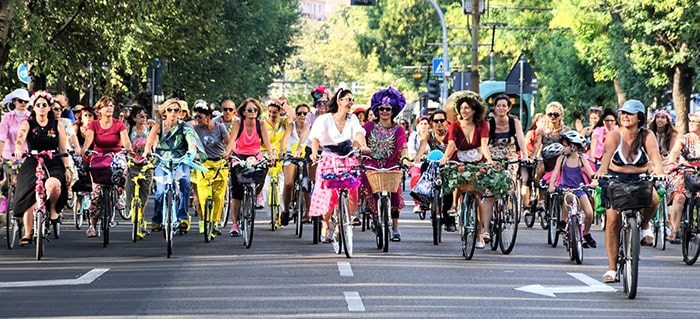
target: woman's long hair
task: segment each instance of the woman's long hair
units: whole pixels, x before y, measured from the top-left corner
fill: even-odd
[[[617,115],[612,109],[608,108],[606,108],[600,116],[599,121],[595,124],[594,128],[596,128],[600,127],[604,125],[605,118],[610,115],[615,119],[615,125],[619,125]]]
[[[635,152],[640,149],[644,142],[649,132],[649,130],[645,128],[646,126],[646,118],[645,114],[640,112],[641,113],[637,113],[638,119],[639,120],[638,125],[638,132],[636,137],[632,143],[631,148]]]
[[[654,117],[649,124],[649,129],[657,135],[657,137],[662,134],[663,138],[662,142],[664,149],[669,150],[672,148],[671,141],[673,137],[677,134],[677,132],[672,124],[670,117],[664,114],[667,118],[667,125],[663,128],[659,128],[656,123],[656,116],[662,115],[656,113]]]
[[[352,91],[347,89],[341,88],[333,95],[329,101],[328,106],[328,113],[334,114],[338,112],[339,105],[338,104],[338,100],[344,97],[349,94],[352,94]]]

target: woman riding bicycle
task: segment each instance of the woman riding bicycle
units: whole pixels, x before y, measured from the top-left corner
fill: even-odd
[[[145,211],[149,193],[150,193],[153,170],[149,169],[143,173],[145,178],[139,181],[139,194],[135,194],[135,184],[133,180],[135,177],[142,173],[143,168],[147,165],[147,160],[143,156],[150,131],[150,127],[147,122],[149,118],[148,113],[144,107],[139,105],[133,105],[131,109],[130,115],[127,119],[129,125],[128,132],[129,139],[132,144],[133,152],[133,157],[136,161],[129,169],[126,184],[126,202],[130,205],[134,196],[138,195],[142,206],[140,210],[141,212]],[[137,234],[141,239],[144,234],[141,229]]]
[[[609,134],[605,142],[603,156],[600,169],[596,172],[596,176],[609,174],[615,176],[617,182],[623,184],[634,184],[639,183],[639,175],[648,172],[652,169],[656,175],[663,175],[663,168],[655,134],[644,128],[646,120],[644,104],[637,100],[627,100],[619,110],[620,122],[620,129]],[[618,255],[619,237],[621,226],[621,217],[617,210],[612,209],[608,191],[606,215],[605,241],[608,260],[608,269],[603,276],[604,282],[614,282],[616,278],[616,267]],[[641,209],[642,216],[641,225],[641,244],[646,246],[653,245],[654,235],[650,227],[649,221],[658,204],[658,198],[653,190],[651,194],[636,194],[634,195],[651,196],[651,206]]]
[[[239,105],[238,112],[242,119],[233,123],[233,127],[225,154],[226,158],[231,152],[241,160],[245,160],[250,157],[261,159],[261,147],[264,145],[267,150],[272,149],[267,129],[260,119],[262,108],[261,103],[252,98],[248,98]],[[237,180],[237,172],[240,168],[236,167],[231,175],[232,181],[232,193],[233,201],[230,205],[231,209],[232,223],[232,228],[230,232],[230,237],[236,237],[240,236],[238,222],[241,200],[243,199],[244,191],[243,185]],[[256,194],[259,194],[263,185],[257,185]]]
[[[401,164],[401,159],[407,155],[406,143],[407,139],[406,132],[402,125],[395,123],[394,120],[401,111],[405,105],[405,98],[401,93],[390,86],[375,93],[371,100],[371,108],[378,120],[371,122],[367,122],[364,126],[366,143],[369,149],[369,158],[363,162],[369,166],[377,168],[390,168]],[[405,205],[400,192],[398,188],[391,196],[391,214],[393,231],[391,241],[401,241],[399,229],[399,211]],[[377,213],[378,194],[372,194],[368,202],[369,207],[372,212]],[[372,191],[366,176],[363,174],[362,181],[365,188]],[[359,219],[355,223],[359,223]]]
[[[316,118],[309,135],[312,145],[311,160],[315,162],[318,160],[318,152],[321,148],[323,152],[316,172],[315,180],[320,183],[323,171],[336,169],[336,164],[347,168],[357,166],[357,161],[353,158],[338,158],[352,152],[354,144],[364,151],[368,150],[365,138],[365,130],[359,123],[358,118],[350,113],[354,100],[351,90],[340,88],[331,98],[328,108],[329,112]],[[321,241],[325,243],[331,243],[329,236],[328,221],[338,201],[337,192],[333,189],[327,189],[317,186],[312,195],[309,216],[324,216],[322,224]],[[349,212],[354,215],[357,199],[357,189],[350,189],[350,195]]]
[[[102,96],[95,106],[96,111],[98,115],[98,120],[90,123],[85,133],[85,140],[81,150],[88,150],[94,144],[94,149],[98,156],[113,153],[119,153],[123,147],[127,152],[131,152],[131,143],[127,134],[126,127],[121,121],[113,118],[115,104],[114,99],[108,96]],[[93,206],[94,210],[90,220],[90,226],[85,233],[89,237],[96,237],[97,233],[95,228],[101,212],[102,207],[100,205],[101,200],[100,195],[102,186],[93,182]],[[123,171],[127,171],[126,161],[123,155],[119,154],[114,156],[113,166],[118,166]],[[119,192],[123,191],[122,187],[118,187]]]
[[[149,133],[143,156],[147,157],[153,150],[161,156],[169,155],[173,158],[179,158],[188,155],[194,158],[198,150],[196,134],[192,126],[179,119],[182,110],[187,110],[187,102],[173,98],[165,101],[159,106],[158,111],[161,116],[160,120],[153,125]],[[188,208],[191,189],[190,180],[190,167],[184,164],[177,167],[174,176],[178,177],[179,191],[178,197],[177,216],[178,228],[182,231],[189,230]],[[162,231],[163,209],[166,185],[156,182],[155,209],[151,224],[151,231],[156,232]],[[154,172],[155,178],[166,176],[166,170],[160,165],[156,165]]]
[[[2,164],[4,175],[2,186],[2,193],[5,198],[3,198],[4,205],[0,205],[5,208],[0,210],[0,214],[4,213],[8,204],[6,201],[10,178],[12,175],[11,166],[5,161],[16,161],[22,158],[14,158],[15,145],[18,132],[21,123],[30,116],[30,111],[28,111],[28,104],[30,100],[28,92],[24,89],[16,89],[5,97],[4,101],[10,101],[15,109],[2,115],[2,121],[0,121],[0,150],[2,153]],[[3,214],[0,218],[0,226],[6,220]],[[22,145],[23,150],[26,150],[26,145]]]
[[[306,118],[310,111],[310,107],[306,104],[301,103],[295,109],[296,116],[295,120],[288,125],[281,145],[286,146],[286,152],[290,153],[295,157],[303,156],[308,159],[311,155],[306,150],[308,144],[307,139],[311,126],[305,122]],[[284,211],[282,217],[282,225],[287,225],[290,218],[288,210],[291,199],[292,191],[297,173],[298,168],[296,164],[288,161],[283,162],[284,174],[283,207]],[[308,211],[306,207],[302,207],[305,212],[304,221],[308,220]],[[309,202],[307,197],[307,203]]]
[[[217,223],[221,218],[229,171],[226,160],[224,156],[229,140],[229,135],[224,124],[213,122],[211,109],[205,103],[199,104],[196,103],[193,109],[196,125],[194,129],[202,142],[207,158],[201,165],[209,170],[206,172],[195,171],[198,180],[196,186],[199,197],[200,210],[199,229],[200,233],[204,233],[204,220],[202,215],[205,210],[206,198],[202,197],[202,194],[206,194],[210,191],[212,195],[213,203],[211,221],[215,221],[212,228],[212,235],[221,235],[221,233],[217,228]],[[203,182],[202,179],[206,179],[210,182]],[[207,187],[212,188],[207,192]]]
[[[29,118],[21,122],[14,147],[14,157],[18,159],[23,158],[25,141],[27,145],[27,151],[53,151],[64,155],[67,151],[67,137],[63,126],[58,124],[51,109],[53,98],[47,91],[36,91],[30,99],[30,105],[34,107]],[[24,230],[24,236],[20,242],[22,246],[30,243],[31,239],[34,219],[33,210],[36,203],[36,186],[37,182],[35,174],[37,161],[35,157],[28,157],[20,168],[16,185],[14,208],[14,217],[23,218]],[[71,172],[68,168],[71,163],[70,157],[62,156],[44,160],[47,178],[44,183],[48,202],[49,220],[54,224],[61,222],[59,214],[66,202],[67,196],[67,186],[71,179]]]
[[[446,164],[447,160],[458,161],[467,164],[471,164],[486,163],[492,165],[493,163],[488,145],[489,135],[489,124],[484,119],[486,110],[478,94],[471,91],[460,91],[452,94],[454,105],[446,105],[446,108],[451,106],[457,114],[458,121],[453,122],[448,128],[447,139],[447,147],[440,164]],[[442,199],[446,202],[451,202],[452,206],[448,213],[456,216],[457,200],[460,191],[456,188],[452,194],[446,193]],[[476,231],[485,230],[476,244],[476,248],[483,248],[486,240],[490,240],[490,236],[487,229],[482,227],[481,223],[479,223]],[[480,216],[479,220],[484,221],[484,212],[480,199],[478,202]]]
[[[410,187],[413,188],[418,182],[421,176],[420,161],[420,157],[416,162],[416,155],[421,145],[421,140],[423,136],[428,136],[430,129],[430,120],[428,116],[421,116],[417,121],[416,130],[409,135],[407,143],[407,156],[409,160],[414,162],[414,165],[410,167],[409,171],[410,177]],[[418,200],[414,199],[414,207],[413,212],[417,213],[421,212],[421,206]],[[426,151],[430,151],[429,147]]]
[[[681,163],[687,166],[700,167],[700,112],[689,114],[689,132],[679,137],[670,152],[668,158],[668,163],[666,167],[667,172],[673,169],[678,161],[679,156],[683,157]],[[691,194],[686,190],[684,177],[686,173],[691,174],[694,172],[685,172],[679,169],[671,178],[667,192],[671,194],[670,198],[671,208],[669,212],[669,220],[671,232],[666,239],[673,244],[680,244],[680,239],[679,235],[680,223],[686,199]]]

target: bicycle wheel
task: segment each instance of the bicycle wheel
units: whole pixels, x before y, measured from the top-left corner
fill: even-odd
[[[537,217],[537,202],[536,191],[534,187],[530,185],[530,199],[528,203],[528,211],[529,213],[524,215],[524,221],[527,228],[532,228]]]
[[[512,253],[516,239],[518,230],[519,220],[517,219],[518,213],[515,209],[519,206],[514,196],[516,194],[512,191],[502,199],[504,204],[502,212],[502,217],[500,220],[501,223],[499,229],[500,230],[499,237],[499,243],[501,252],[506,255]]]
[[[472,258],[476,244],[477,229],[476,225],[477,221],[477,206],[476,199],[471,197],[474,195],[466,193],[462,195],[460,211],[461,212],[460,216],[463,229],[461,237],[462,245],[462,252],[465,259],[469,260]]]
[[[295,223],[296,229],[296,234],[298,238],[302,238],[303,232],[303,217],[305,214],[306,206],[304,193],[300,187],[296,191],[295,196],[296,194],[296,203],[295,207],[296,211],[296,219]]]
[[[551,199],[549,208],[550,214],[550,220],[548,230],[548,242],[553,248],[557,247],[559,236],[558,226],[560,219],[560,212],[561,210],[559,198],[556,193]]]
[[[132,234],[132,242],[136,242],[139,238],[138,236],[139,232],[140,222],[142,220],[141,206],[140,198],[136,195],[132,200],[132,202],[130,206],[131,208]]]
[[[386,205],[384,206],[384,210],[381,212],[382,224],[383,240],[384,244],[382,248],[384,252],[388,252],[389,242],[391,238],[392,232],[390,222],[391,210],[390,199],[387,197],[385,197],[386,201]]]
[[[35,212],[35,216],[34,220],[35,222],[34,229],[35,233],[36,247],[35,254],[36,260],[41,260],[44,254],[44,239],[46,228],[45,230],[44,212],[39,210]]]
[[[277,186],[277,182],[271,182],[270,187],[269,199],[270,209],[271,215],[270,213],[271,223],[271,230],[274,231],[281,225],[280,219],[278,197]]]
[[[124,208],[120,209],[115,209],[119,214],[123,220],[131,220],[132,211],[127,208],[129,207],[124,206]],[[126,201],[126,192],[122,192],[122,194],[120,195],[115,194],[115,201],[114,199],[115,204],[121,201],[121,202],[125,203]]]
[[[234,200],[230,197],[231,192],[230,187],[228,181],[227,184],[225,191],[224,197],[224,201],[222,204],[222,211],[221,218],[218,222],[221,227],[226,227],[229,217],[230,203]]]
[[[665,251],[666,245],[666,230],[668,226],[668,219],[667,202],[665,196],[663,196],[659,206],[664,208],[661,211],[660,221],[661,233],[661,245],[662,245],[661,249]]]
[[[375,235],[375,240],[377,249],[383,249],[384,245],[384,240],[381,213],[388,205],[385,198],[380,198],[378,209],[377,213],[372,213],[371,217],[372,219],[372,225],[371,229]]]
[[[112,192],[111,187],[103,185],[101,192],[102,200],[101,225],[102,234],[103,242],[103,247],[107,247],[109,243],[110,230],[113,211],[114,208],[112,204]]]
[[[336,207],[332,213],[330,218],[328,222],[329,233],[331,240],[331,242],[334,252],[339,255],[342,251],[342,243],[340,237],[340,232],[339,223],[340,219],[338,209],[340,208]]]
[[[697,260],[700,253],[700,243],[698,222],[700,206],[695,201],[687,212],[687,219],[686,223],[683,223],[682,246],[684,261],[687,265],[693,265]]]
[[[90,193],[81,193],[84,195],[81,195],[81,200],[80,211],[77,217],[74,221],[77,230],[81,229],[82,226],[87,216],[89,216],[89,211],[91,204],[91,197]]]
[[[243,218],[241,218],[241,223],[240,227],[243,231],[242,232],[244,244],[247,249],[251,248],[253,237],[255,216],[256,212],[255,207],[255,202],[254,191],[249,191],[245,196],[245,203],[243,213]]]
[[[439,189],[433,189],[433,198],[431,210],[431,219],[433,240],[433,244],[437,245],[441,242],[442,220],[442,215],[441,211],[442,203]]]
[[[569,225],[569,233],[570,237],[569,242],[569,250],[571,251],[572,259],[578,264],[582,264],[583,258],[583,240],[582,236],[583,226],[580,222],[578,216],[572,216]]]
[[[320,233],[321,229],[320,224],[320,216],[313,216],[312,218],[311,216],[312,222],[312,228],[313,226],[312,233],[312,243],[314,244],[318,244],[320,237]]]
[[[497,250],[499,246],[498,242],[499,240],[498,235],[500,232],[499,227],[500,229],[500,206],[498,210],[494,209],[494,213],[492,217],[491,223],[489,224],[489,228],[488,233],[489,231],[490,240],[489,244],[492,251]],[[496,205],[493,206],[496,207]]]
[[[621,236],[623,249],[622,265],[620,265],[624,290],[629,299],[635,299],[637,290],[638,276],[638,267],[640,247],[640,230],[636,216],[623,216],[623,218],[627,218],[627,228],[623,227]]]
[[[353,253],[353,226],[349,216],[349,211],[347,195],[343,197],[344,200],[339,202],[339,221],[338,225],[340,230],[340,235],[342,243],[343,249],[347,258],[351,258]]]
[[[212,219],[211,221],[213,206],[213,200],[209,195],[205,201],[205,205],[203,213],[203,218],[202,222],[204,223],[204,238],[205,242],[209,242],[213,239],[212,234],[213,227],[214,225]]]
[[[166,249],[166,258],[170,258],[172,254],[173,250],[173,237],[174,233],[173,224],[173,213],[175,208],[174,201],[174,195],[172,189],[167,189],[165,197],[165,203],[163,214],[164,222],[162,228],[165,237]]]
[[[14,191],[12,186],[8,191],[6,196],[7,201],[5,209],[3,213],[4,213],[5,223],[6,237],[8,249],[13,249],[15,245],[17,237],[15,236],[17,235],[15,231],[16,221],[13,217],[12,204]]]

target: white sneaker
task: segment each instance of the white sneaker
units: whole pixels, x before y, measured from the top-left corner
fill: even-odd
[[[413,213],[420,213],[422,211],[420,207],[420,205],[416,205],[415,207],[414,205]]]
[[[483,239],[480,238],[476,243],[475,246],[475,248],[479,249],[483,249],[485,247],[485,243]]]

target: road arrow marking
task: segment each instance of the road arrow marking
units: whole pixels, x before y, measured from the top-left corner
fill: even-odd
[[[55,286],[70,285],[80,285],[89,284],[105,273],[109,270],[109,268],[103,269],[99,268],[95,268],[86,273],[78,278],[72,279],[45,280],[31,281],[4,282],[0,282],[0,288],[35,287]]]
[[[515,288],[515,290],[551,297],[556,297],[555,294],[568,293],[579,293],[602,292],[613,292],[617,290],[582,273],[566,273],[569,275],[586,284],[585,286],[555,286],[547,287],[540,285],[531,285]]]
[[[348,310],[354,312],[361,312],[365,311],[365,308],[361,298],[359,294],[360,293],[355,291],[351,291],[349,292],[344,292],[345,300],[348,306]]]
[[[351,266],[349,262],[337,262],[338,269],[340,274],[340,276],[354,276]]]

